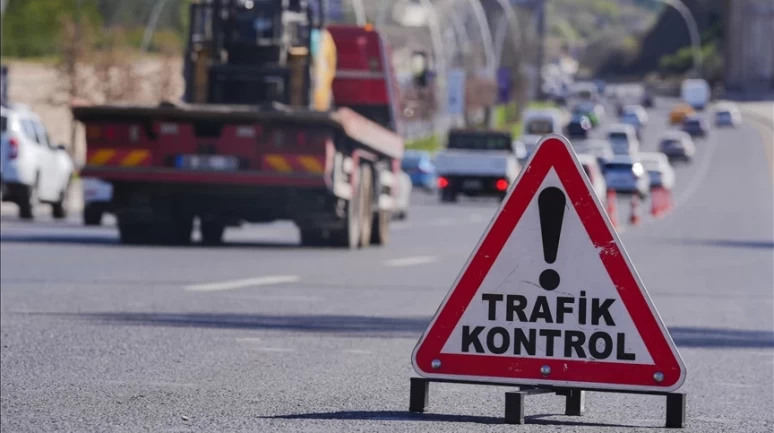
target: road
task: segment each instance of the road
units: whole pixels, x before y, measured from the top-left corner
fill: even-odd
[[[408,221],[395,223],[390,246],[354,252],[297,247],[298,235],[292,225],[281,223],[228,231],[226,247],[130,247],[118,245],[115,227],[83,228],[76,217],[56,223],[43,213],[36,223],[23,223],[6,214],[0,223],[0,301],[2,409],[2,432],[273,431],[342,432],[519,431],[638,432],[663,426],[664,397],[589,393],[583,418],[564,417],[563,398],[548,394],[528,398],[526,426],[502,425],[504,387],[432,384],[429,412],[420,415],[407,412],[411,351],[497,208],[497,202],[467,199],[455,205],[440,205],[436,198],[415,191]],[[774,259],[774,192],[764,144],[774,131],[748,119],[739,129],[714,130],[709,140],[699,143],[697,159],[690,165],[678,167],[674,212],[660,219],[646,218],[639,227],[623,227],[622,239],[686,363],[689,377],[681,390],[688,392],[688,432],[770,432],[774,427],[774,305],[772,263]],[[651,114],[651,125],[645,135],[645,149],[653,149],[670,105],[662,100]]]

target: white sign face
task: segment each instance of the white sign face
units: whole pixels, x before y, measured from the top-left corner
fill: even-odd
[[[465,71],[461,69],[450,69],[447,73],[447,112],[451,115],[463,115],[465,108],[465,86],[466,78]]]
[[[660,318],[567,139],[552,133],[542,138],[447,295],[412,354],[412,364],[421,377],[520,385],[576,386],[585,389],[659,391],[673,391],[681,386],[686,376],[685,367],[667,330]]]
[[[495,261],[459,322],[443,347],[442,353],[498,356],[509,357],[588,360],[619,363],[652,364],[652,359],[580,219],[574,206],[565,205],[557,246],[545,245],[539,203],[540,192],[552,186],[564,193],[564,187],[552,167]],[[541,274],[549,268],[560,276],[558,286],[550,290],[541,286]],[[544,246],[555,249],[555,262],[547,264]]]

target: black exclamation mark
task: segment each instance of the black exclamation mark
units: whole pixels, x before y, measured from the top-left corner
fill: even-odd
[[[538,203],[542,237],[544,258],[547,263],[551,264],[555,262],[557,255],[566,201],[566,197],[561,189],[554,187],[548,187],[541,192],[538,199]],[[556,289],[559,285],[560,281],[560,277],[558,273],[552,269],[546,269],[540,274],[539,279],[540,286],[546,290],[550,291]]]

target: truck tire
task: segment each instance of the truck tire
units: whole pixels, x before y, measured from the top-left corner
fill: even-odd
[[[160,237],[163,243],[169,245],[174,245],[178,246],[190,244],[192,239],[193,225],[193,216],[178,215],[174,217],[170,223],[164,224],[160,224],[162,230],[166,230],[166,233],[162,233]]]
[[[441,189],[441,202],[450,203],[456,202],[457,200],[457,195],[456,191],[451,188]]]
[[[346,201],[345,206],[344,227],[337,229],[325,231],[325,243],[330,246],[352,249],[356,248],[360,245],[359,238],[361,231],[361,218],[363,214],[360,204],[361,198],[361,190],[358,183],[355,189],[355,192],[350,200]]]
[[[200,231],[202,242],[202,244],[209,246],[222,245],[225,228],[225,223],[217,220],[204,220],[200,222]]]
[[[300,232],[301,241],[301,245],[307,247],[317,247],[325,245],[325,239],[323,231],[319,229],[301,229]]]
[[[134,245],[143,245],[150,244],[153,239],[153,226],[149,223],[123,223],[119,217],[118,225],[120,240],[121,244]]]
[[[101,225],[104,212],[101,205],[96,203],[85,204],[83,215],[83,219],[84,225],[89,226],[99,226]]]
[[[370,246],[373,232],[373,172],[371,166],[367,164],[362,164],[360,172],[360,178],[359,187],[361,216],[359,242],[360,247],[366,247]]]
[[[386,210],[379,210],[373,214],[371,238],[371,242],[376,245],[386,245],[389,240],[389,224],[392,217],[391,213]]]

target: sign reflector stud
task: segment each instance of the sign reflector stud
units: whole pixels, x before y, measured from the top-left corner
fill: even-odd
[[[543,137],[519,176],[507,189],[506,197],[413,351],[411,363],[418,374],[428,380],[455,381],[593,390],[669,393],[679,388],[685,381],[686,370],[679,353],[567,139],[553,134]],[[447,179],[439,178],[439,188],[448,186]]]

